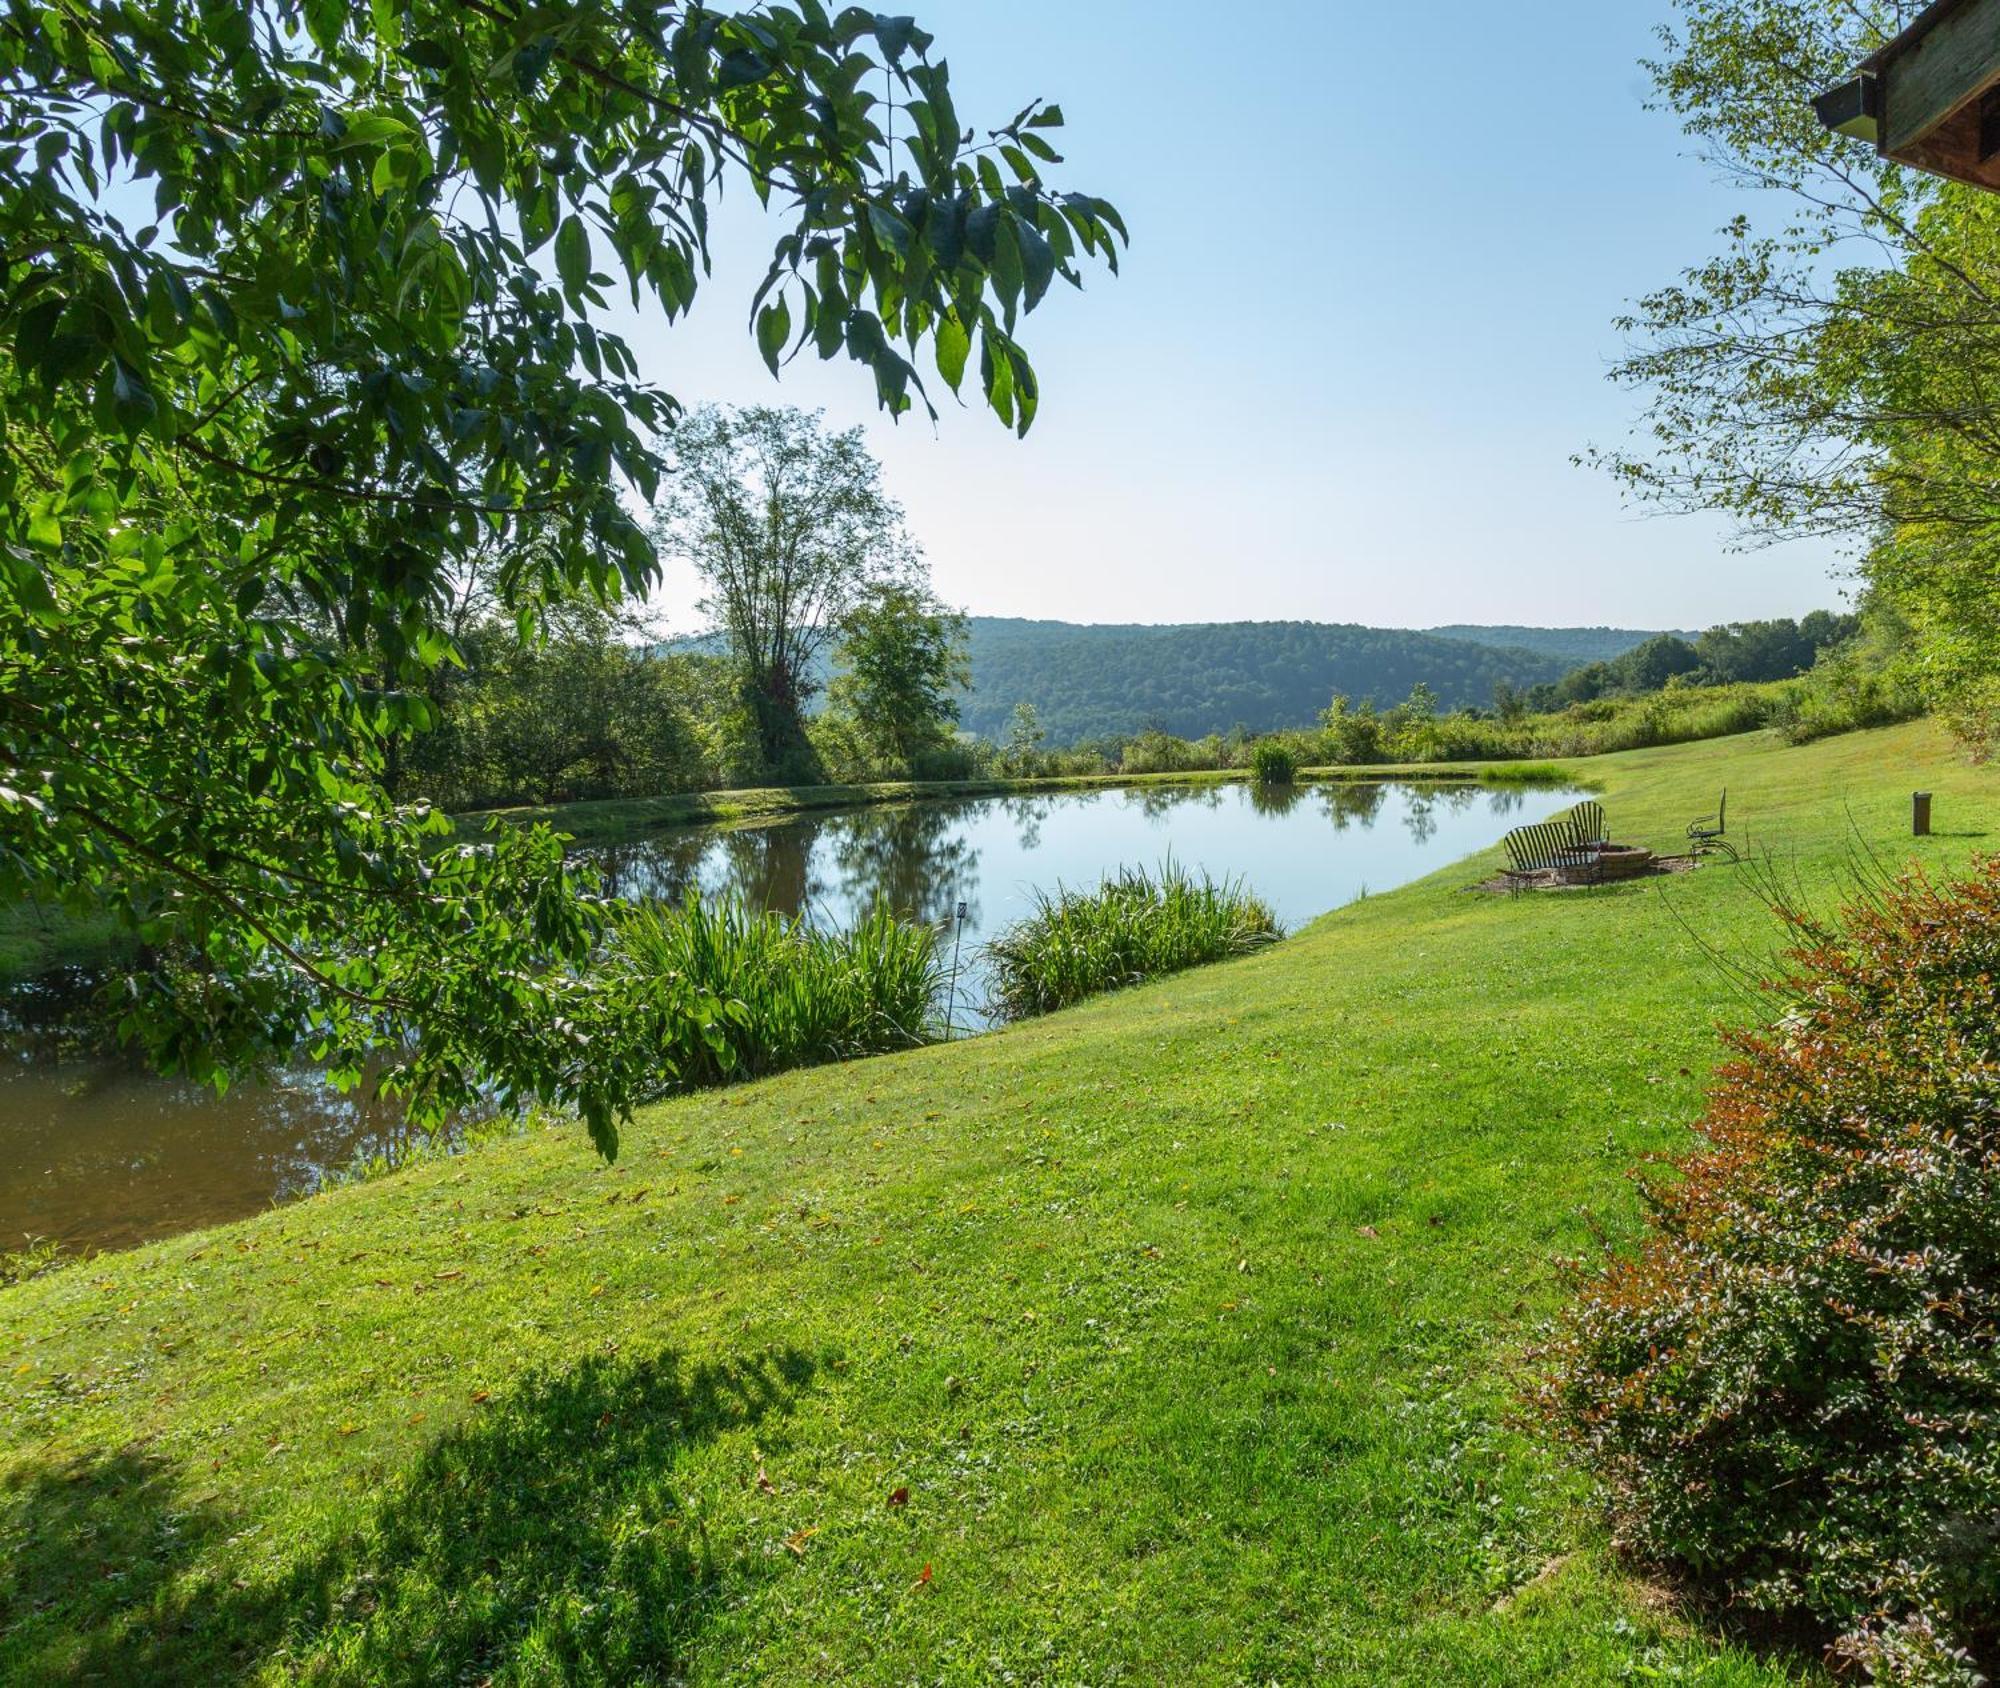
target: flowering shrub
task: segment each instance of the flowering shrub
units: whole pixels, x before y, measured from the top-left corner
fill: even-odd
[[[2000,1661],[2000,986],[2000,861],[1987,861],[1965,882],[1941,888],[1915,876],[1874,891],[1830,926],[1781,906],[1796,938],[1789,975],[1773,984],[1789,1008],[1770,1030],[1738,1033],[1698,1129],[1704,1145],[1666,1172],[1642,1175],[1649,1230],[1640,1252],[1577,1270],[1579,1295],[1553,1336],[1542,1402],[1554,1426],[1602,1476],[1631,1545],[1751,1608],[1825,1623],[1839,1653],[1882,1681],[1969,1684]]]

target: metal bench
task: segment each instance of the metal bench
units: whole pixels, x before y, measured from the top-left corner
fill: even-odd
[[[1594,800],[1588,800],[1575,806],[1568,818],[1572,831],[1574,844],[1580,848],[1591,848],[1608,843],[1605,813],[1602,804]]]
[[[1586,878],[1594,877],[1596,862],[1594,852],[1579,847],[1572,821],[1566,820],[1525,826],[1508,833],[1503,841],[1510,860],[1506,875],[1510,888],[1517,892],[1532,884],[1537,874],[1552,871],[1580,874]]]
[[[1721,856],[1732,862],[1740,860],[1739,852],[1726,836],[1727,793],[1726,788],[1722,792],[1716,814],[1690,823],[1686,835],[1691,847],[1691,854],[1697,859],[1710,854]]]

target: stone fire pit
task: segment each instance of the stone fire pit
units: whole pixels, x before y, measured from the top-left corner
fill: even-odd
[[[1653,870],[1656,858],[1654,852],[1646,848],[1615,844],[1595,846],[1591,852],[1595,859],[1593,866],[1561,869],[1556,873],[1559,883],[1606,883],[1645,876]]]

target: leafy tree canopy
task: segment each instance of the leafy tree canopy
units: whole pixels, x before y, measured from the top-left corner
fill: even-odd
[[[659,433],[679,408],[593,320],[613,288],[677,318],[706,274],[709,205],[732,177],[771,206],[784,228],[752,310],[757,342],[774,367],[799,350],[857,359],[892,412],[929,402],[920,352],[954,391],[972,371],[985,402],[1017,429],[1033,421],[1039,388],[1015,331],[1056,279],[1115,256],[1123,228],[1103,201],[1045,185],[1059,109],[1035,103],[975,146],[954,106],[946,68],[914,21],[804,1],[729,12],[652,0],[546,8],[505,0],[273,0],[243,7],[182,0],[24,0],[0,27],[0,895],[100,903],[182,963],[128,987],[123,1025],[161,1064],[218,1082],[262,1060],[308,1049],[349,1075],[374,1055],[423,1117],[483,1094],[576,1103],[606,1148],[642,1061],[586,972],[600,913],[550,835],[505,832],[459,847],[443,819],[384,795],[383,740],[429,724],[422,680],[453,656],[448,607],[468,558],[499,546],[498,600],[523,628],[577,594],[609,602],[652,579],[654,551],[620,491],[655,489]]]
[[[1928,694],[1967,738],[1985,743],[2000,735],[2000,460],[2000,199],[1884,162],[1869,144],[1823,130],[1811,102],[1912,19],[1916,5],[1840,0],[1679,0],[1652,75],[1662,100],[1721,165],[1782,210],[1766,220],[1737,219],[1721,252],[1645,299],[1623,325],[1641,344],[1617,373],[1648,396],[1650,432],[1631,448],[1600,455],[1642,498],[1733,514],[1750,538],[1845,537],[1866,555],[1865,575],[1912,624],[1920,678]]]
[[[701,606],[727,640],[756,719],[763,763],[770,777],[797,783],[814,779],[802,710],[821,685],[820,667],[848,621],[878,590],[917,582],[922,572],[921,555],[905,529],[901,509],[887,496],[861,430],[830,433],[817,416],[774,406],[735,411],[705,408],[675,429],[672,463],[655,521],[660,548],[691,563],[707,590]]]
[[[970,677],[966,651],[966,617],[942,605],[927,588],[890,583],[873,589],[847,618],[836,654],[839,670],[829,688],[831,710],[846,721],[875,763],[909,775],[920,774],[923,756],[951,743],[960,714],[960,696]]]

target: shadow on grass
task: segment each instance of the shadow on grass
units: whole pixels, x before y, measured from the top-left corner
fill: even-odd
[[[565,1375],[536,1379],[471,1425],[440,1438],[408,1472],[390,1478],[367,1524],[260,1580],[258,1559],[285,1550],[211,1505],[187,1504],[176,1471],[139,1449],[29,1473],[0,1493],[0,1680],[136,1683],[233,1680],[275,1665],[326,1680],[429,1683],[509,1676],[612,1682],[677,1676],[716,1596],[762,1574],[762,1560],[719,1562],[676,1491],[682,1451],[786,1411],[816,1370],[806,1356],[785,1352],[749,1361],[684,1368],[673,1355],[637,1362],[590,1361]]]

